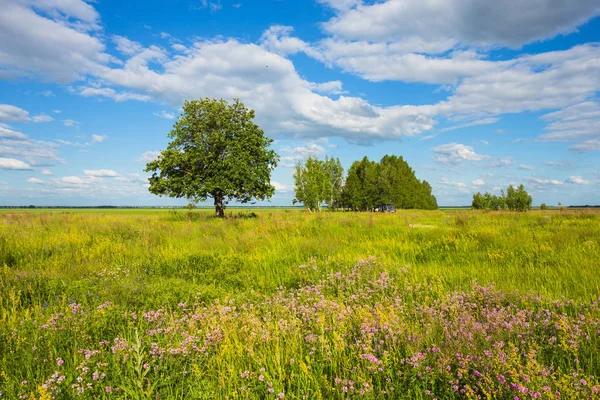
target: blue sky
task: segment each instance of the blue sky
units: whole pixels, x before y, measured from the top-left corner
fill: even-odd
[[[4,0],[0,12],[0,205],[183,205],[186,201],[149,195],[144,165],[167,145],[167,135],[184,99],[237,97],[256,112],[256,121],[272,139],[281,160],[271,179],[277,190],[269,205],[290,205],[293,198],[292,164],[311,155],[339,157],[345,167],[364,156],[377,160],[386,154],[402,155],[416,171],[418,177],[431,183],[440,205],[468,205],[474,191],[498,192],[509,184],[524,184],[534,197],[534,204],[600,204],[600,43],[600,6],[597,0],[498,0],[490,3],[477,0],[362,0],[162,1]]]

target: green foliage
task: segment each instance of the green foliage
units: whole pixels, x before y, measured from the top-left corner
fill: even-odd
[[[402,157],[385,155],[379,163],[371,161],[366,157],[353,163],[349,171],[343,193],[344,204],[349,208],[362,211],[371,210],[381,203],[392,203],[396,208],[411,209],[437,209],[437,202],[432,193],[432,189],[429,183],[425,181],[419,181],[416,177],[414,171]]]
[[[344,184],[344,170],[339,159],[340,158],[330,158],[326,156],[324,163],[324,166],[326,171],[329,184],[329,190],[327,202],[329,210],[333,210],[342,207],[342,192]]]
[[[270,183],[270,176],[278,161],[278,156],[269,147],[272,142],[253,121],[255,114],[236,99],[232,105],[223,100],[203,99],[185,102],[182,115],[178,117],[173,129],[168,136],[172,139],[166,150],[162,151],[158,159],[147,164],[145,172],[152,172],[149,190],[154,194],[187,199],[195,203],[213,197],[217,216],[224,216],[224,208],[228,201],[233,200],[245,203],[254,199],[263,200],[271,197],[275,189]]]
[[[514,188],[512,184],[508,186],[505,198],[506,205],[509,210],[514,211],[524,212],[531,209],[532,203],[532,198],[525,189],[522,183],[518,188]]]
[[[523,185],[521,185],[516,189],[510,184],[505,195],[503,191],[501,196],[492,195],[486,191],[484,195],[478,192],[473,195],[472,208],[482,210],[502,210],[507,209],[511,211],[519,211],[523,212],[531,209],[532,202],[532,198],[526,191]]]
[[[484,195],[479,192],[473,195],[472,209],[489,210],[501,210],[506,209],[505,197],[503,194],[500,196],[493,195],[487,192],[486,191]]]
[[[341,193],[343,185],[343,176],[344,172],[340,160],[327,157],[323,161],[311,156],[304,163],[300,162],[297,163],[293,176],[295,184],[295,196],[294,203],[300,202],[311,211],[320,211],[323,203],[328,204],[328,208],[332,210],[340,206],[341,200]]]
[[[548,210],[548,205],[547,207],[546,203],[542,203],[540,206],[540,210]]]

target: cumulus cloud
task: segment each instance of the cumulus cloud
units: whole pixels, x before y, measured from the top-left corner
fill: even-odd
[[[126,101],[131,100],[135,100],[145,102],[151,100],[151,97],[147,95],[142,95],[134,93],[128,92],[118,92],[111,88],[105,88],[88,87],[80,86],[78,88],[78,92],[81,96],[88,97],[103,97],[112,99],[118,102]]]
[[[39,184],[43,184],[46,182],[38,178],[32,177],[28,179],[27,180],[28,183]]]
[[[120,175],[116,172],[113,170],[101,169],[103,170],[84,170],[84,174],[88,176],[97,177],[119,177]]]
[[[92,134],[92,142],[95,143],[101,143],[108,139],[108,136],[104,135],[102,135]]]
[[[57,162],[63,162],[57,155],[58,144],[37,140],[33,140],[23,133],[15,131],[5,126],[0,126],[0,157],[7,159],[15,159],[27,165],[41,166],[44,165],[53,165]]]
[[[600,138],[596,138],[598,139],[592,139],[583,141],[577,144],[570,146],[569,149],[575,152],[598,151],[600,150]]]
[[[158,158],[158,156],[162,153],[159,151],[145,151],[140,157],[136,159],[136,161],[144,163],[148,163]]]
[[[17,170],[30,170],[32,169],[31,165],[28,164],[20,160],[19,160],[12,158],[8,158],[0,157],[0,169]]]
[[[26,140],[28,139],[27,135],[23,134],[23,133],[11,130],[11,129],[0,126],[0,140],[5,139],[15,140],[17,141]]]
[[[44,175],[52,175],[52,171],[48,169],[44,169],[40,172]]]
[[[64,126],[69,127],[78,128],[78,127],[80,123],[74,120],[70,119],[67,119],[62,121]]]
[[[15,106],[7,104],[0,104],[0,120],[8,122],[22,122],[29,121],[29,112],[25,110]]]
[[[41,115],[34,116],[32,119],[33,122],[38,123],[51,122],[55,119],[50,116],[45,114],[39,114]]]
[[[531,165],[527,164],[520,164],[519,167],[519,169],[526,170],[531,170],[534,168]]]
[[[568,183],[582,185],[586,185],[590,183],[590,181],[588,180],[583,179],[581,176],[570,176],[567,180],[566,182]]]
[[[5,73],[28,77],[38,76],[61,83],[90,79],[74,89],[78,94],[120,100],[158,101],[176,107],[186,98],[211,97],[228,99],[238,97],[257,112],[257,122],[267,131],[298,137],[340,136],[358,144],[430,133],[443,118],[452,123],[446,130],[495,123],[502,114],[546,110],[561,110],[587,101],[600,90],[600,45],[586,44],[564,50],[500,60],[490,59],[489,46],[515,46],[569,32],[599,13],[596,0],[548,0],[514,6],[515,0],[482,3],[478,1],[390,0],[372,3],[350,0],[320,0],[336,14],[322,26],[331,36],[312,44],[293,36],[292,27],[276,25],[266,29],[257,44],[222,38],[199,39],[187,46],[166,49],[156,45],[146,46],[122,36],[113,36],[111,45],[120,53],[118,59],[105,51],[105,36],[97,32],[101,20],[93,6],[81,0],[36,2],[36,6],[17,0],[7,0],[0,11],[0,36],[7,39],[0,42],[0,65]],[[345,94],[340,81],[312,82],[299,75],[288,56],[301,52],[324,63],[373,81],[394,80],[440,84],[449,94],[446,99],[430,105],[375,105],[362,98]],[[586,151],[597,147],[593,131],[596,125],[554,116],[541,140],[578,140],[572,151]],[[15,117],[13,108],[10,118],[28,119],[28,113]],[[64,120],[67,126],[77,127],[76,121]]]
[[[99,27],[99,16],[95,8],[81,0],[59,1],[36,1],[34,7],[30,7],[31,2],[15,0],[4,0],[0,12],[0,47],[0,62],[5,68],[5,72],[9,75],[30,77],[35,75],[62,83],[66,83],[82,77],[111,61],[111,56],[104,52],[105,46],[99,38],[93,36],[90,32]]]
[[[452,192],[457,193],[455,192],[466,194],[472,192],[468,185],[463,182],[458,181],[454,181],[443,176],[438,180],[437,185],[442,187],[446,190],[450,190],[451,194]]]
[[[169,119],[172,120],[176,118],[176,117],[175,113],[171,112],[167,112],[167,111],[162,110],[159,112],[155,112],[154,115],[165,119]]]
[[[443,145],[437,146],[432,149],[436,154],[434,159],[438,162],[448,164],[453,164],[455,165],[465,161],[480,161],[489,157],[487,156],[476,153],[473,147],[457,143],[451,143]]]
[[[435,0],[389,0],[372,4],[366,4],[362,2],[323,0],[341,12],[323,25],[325,30],[337,36],[353,40],[386,41],[417,37],[434,42],[452,39],[468,45],[497,45],[517,47],[533,41],[551,38],[557,35],[572,32],[577,27],[600,12],[600,7],[596,0],[543,0],[535,2],[524,2],[516,0],[502,0],[491,2],[483,2],[476,0],[449,0],[440,2]]]
[[[279,151],[282,155],[280,159],[280,165],[284,167],[294,167],[298,161],[302,161],[310,157],[319,157],[325,154],[325,149],[317,143],[311,142],[304,145],[298,146],[286,146],[280,149]]]
[[[294,191],[294,187],[289,185],[282,184],[276,181],[271,181],[271,185],[275,187],[276,192],[284,194],[291,193]]]
[[[472,182],[472,184],[475,186],[481,186],[485,185],[485,181],[481,179],[477,179]]]

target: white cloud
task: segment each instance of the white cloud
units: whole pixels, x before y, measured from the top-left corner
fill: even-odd
[[[44,175],[52,175],[52,171],[48,169],[44,169],[40,172]]]
[[[108,139],[108,136],[104,135],[102,135],[92,134],[92,142],[95,143],[101,143]]]
[[[574,145],[570,146],[569,149],[575,152],[598,151],[600,150],[600,138],[596,139],[594,139],[586,140]]]
[[[31,165],[19,160],[11,158],[6,158],[0,157],[0,169],[17,170],[30,170],[32,169]]]
[[[28,183],[40,184],[44,184],[46,182],[38,178],[32,177],[28,179],[27,180]]]
[[[155,112],[154,115],[159,117],[172,120],[176,118],[176,117],[175,113],[171,112],[167,112],[167,111],[162,110],[159,112]]]
[[[294,187],[289,185],[282,184],[278,182],[274,181],[271,181],[271,185],[274,186],[277,193],[290,193],[294,191]]]
[[[62,121],[64,125],[64,126],[68,127],[72,127],[76,128],[78,127],[80,123],[71,119],[67,119]]]
[[[563,183],[565,182],[559,180],[553,179],[546,179],[534,177],[532,177],[528,180],[533,183],[544,185],[552,185],[557,186],[565,184]]]
[[[131,100],[135,100],[145,102],[151,100],[151,96],[127,92],[118,92],[113,89],[104,87],[105,88],[88,87],[80,86],[78,88],[80,96],[89,97],[103,97],[112,99],[118,102],[126,101]]]
[[[140,157],[136,159],[136,161],[144,163],[148,163],[158,158],[158,156],[162,153],[159,151],[145,151]]]
[[[435,111],[431,106],[395,106],[387,107],[373,106],[361,98],[342,96],[335,100],[318,94],[313,90],[339,90],[339,83],[328,83],[324,86],[304,80],[299,76],[290,60],[256,45],[243,43],[231,39],[226,41],[207,40],[195,43],[188,53],[169,59],[164,51],[155,47],[148,48],[127,60],[121,69],[104,69],[99,77],[105,81],[148,95],[176,106],[185,98],[211,97],[220,98],[240,98],[249,107],[256,111],[258,123],[266,130],[308,136],[336,135],[359,141],[417,135],[433,128]],[[150,61],[163,65],[161,69],[150,69]]]
[[[443,163],[456,164],[455,165],[464,161],[480,161],[489,157],[487,156],[476,153],[473,147],[457,143],[448,144],[437,146],[432,149],[436,154],[435,159],[438,162]]]
[[[7,159],[18,159],[25,160],[28,164],[38,166],[47,165],[51,165],[63,161],[57,155],[57,151],[58,145],[48,142],[31,139],[25,134],[0,126],[0,157]]]
[[[510,158],[498,158],[498,159],[491,161],[489,164],[490,167],[507,167],[516,164],[516,162]]]
[[[63,83],[78,79],[110,61],[112,57],[104,52],[104,45],[100,40],[90,34],[90,30],[98,28],[99,16],[93,7],[81,0],[56,1],[40,0],[33,4],[28,1],[4,0],[0,12],[0,49],[0,62],[4,67],[7,75],[31,77],[37,75]]]
[[[6,104],[0,104],[0,120],[10,122],[22,122],[29,121],[29,112],[18,107],[12,105]]]
[[[590,43],[566,50],[523,56],[501,61],[489,59],[487,45],[513,46],[571,31],[598,12],[596,0],[539,0],[544,4],[529,3],[514,7],[515,0],[481,3],[476,0],[424,0],[391,0],[372,3],[349,0],[320,0],[335,11],[336,16],[323,26],[333,36],[312,44],[292,36],[292,28],[274,25],[262,34],[259,45],[220,38],[198,40],[189,46],[180,46],[174,55],[160,46],[145,47],[125,37],[113,36],[112,40],[123,61],[105,53],[104,35],[94,30],[100,27],[100,18],[93,6],[80,0],[56,1],[40,0],[33,9],[27,1],[5,0],[0,15],[0,64],[4,73],[27,77],[38,76],[61,83],[91,78],[76,90],[83,96],[98,96],[115,100],[154,100],[178,107],[185,98],[212,97],[229,99],[238,97],[257,112],[257,122],[267,131],[303,137],[339,136],[358,143],[420,135],[434,129],[439,120],[446,118],[455,125],[447,129],[493,123],[503,114],[527,111],[556,110],[586,102],[600,90],[600,46]],[[311,82],[299,75],[291,61],[284,56],[302,52],[326,64],[371,80],[398,80],[444,84],[450,97],[432,105],[377,106],[359,97],[343,96],[341,81]],[[561,119],[548,133],[557,136],[583,129],[584,124],[566,126]],[[576,133],[582,142],[571,147],[576,152],[595,148],[595,136]],[[199,7],[212,8],[209,1]],[[545,7],[549,1],[553,1],[553,7]],[[587,124],[589,132],[596,126]],[[102,88],[89,80],[102,83]]]
[[[33,122],[38,123],[51,122],[55,119],[50,116],[45,114],[39,114],[41,115],[34,116],[32,119]]]
[[[7,139],[19,141],[22,140],[26,140],[29,138],[25,134],[0,126],[0,139]]]
[[[481,179],[477,179],[472,182],[472,184],[475,186],[481,186],[485,185],[485,181]]]
[[[51,91],[53,90],[47,90],[43,91],[38,93],[38,94],[45,97],[55,97],[55,94]]]
[[[302,161],[310,157],[319,157],[325,154],[325,149],[321,146],[313,142],[310,142],[302,146],[294,146],[296,147],[286,146],[279,150],[280,153],[283,154],[280,158],[280,165],[284,167],[294,167],[298,161]]]
[[[569,183],[582,185],[586,185],[590,183],[590,181],[588,180],[583,179],[581,176],[570,176],[567,180],[566,182]]]
[[[194,5],[190,6],[190,9],[195,10],[200,10],[207,9],[212,13],[214,13],[222,9],[221,0],[212,1],[206,0],[201,0],[200,5]]]
[[[141,52],[143,48],[140,43],[133,41],[129,40],[129,39],[122,36],[115,35],[111,38],[115,44],[118,51],[126,55],[133,55]]]
[[[520,164],[519,167],[519,169],[526,170],[531,170],[534,168],[530,165],[526,164]]]
[[[600,7],[595,0],[542,0],[534,2],[524,2],[517,0],[502,0],[490,2],[482,2],[478,0],[391,0],[369,4],[347,1],[326,1],[342,12],[324,24],[325,30],[339,37],[350,39],[377,41],[404,40],[417,37],[434,42],[450,39],[456,40],[468,45],[491,45],[498,44],[511,47],[518,47],[532,41],[551,38],[559,34],[572,32],[575,28],[599,13]]]
[[[84,174],[88,176],[97,177],[119,177],[120,175],[116,172],[113,170],[109,170],[104,169],[100,170],[84,170]]]
[[[466,194],[472,192],[468,185],[463,182],[451,180],[444,176],[443,176],[438,180],[437,184],[445,188],[450,190],[451,193],[456,192]]]
[[[592,139],[596,137],[600,137],[600,103],[593,101],[585,101],[542,116],[542,119],[550,123],[545,129],[549,132],[540,136],[538,140],[545,141],[570,141],[584,139]]]
[[[466,123],[453,126],[439,130],[443,132],[455,130],[470,127],[489,124],[493,124],[497,122],[498,122],[499,118],[491,117],[490,118],[486,118],[473,121]],[[485,141],[481,141],[485,143],[483,144],[489,144]]]

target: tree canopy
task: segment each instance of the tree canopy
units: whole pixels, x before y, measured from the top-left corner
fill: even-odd
[[[494,210],[500,210],[507,209],[513,211],[519,211],[523,212],[531,209],[532,203],[532,198],[522,184],[516,188],[512,185],[508,186],[506,193],[502,192],[500,196],[493,195],[487,192],[484,195],[479,192],[473,195],[472,207],[473,209]]]
[[[299,202],[311,211],[320,211],[323,204],[327,204],[329,209],[333,209],[339,206],[341,202],[341,193],[343,185],[343,168],[339,159],[326,157],[324,161],[311,156],[304,163],[300,162],[296,165],[293,176],[295,184],[295,196],[294,203]]]
[[[396,208],[413,209],[437,209],[437,202],[432,193],[432,188],[428,182],[417,179],[414,171],[401,156],[385,155],[379,163],[371,161],[366,157],[359,161],[354,162],[350,168],[343,191],[343,201],[346,207],[357,210],[372,210],[377,204],[386,203],[393,204]]]
[[[187,199],[193,203],[213,198],[217,216],[223,216],[225,206],[231,199],[244,203],[254,200],[263,200],[271,197],[276,189],[270,184],[270,176],[278,161],[278,155],[269,148],[273,140],[265,136],[263,131],[253,121],[255,112],[246,108],[243,103],[236,99],[229,105],[225,100],[208,99],[185,101],[183,108],[183,112],[178,118],[168,136],[171,140],[166,150],[162,151],[157,159],[147,164],[145,172],[151,172],[149,191],[154,194]]]
[[[379,163],[370,160],[366,157],[353,163],[344,182],[344,172],[339,159],[327,158],[323,162],[311,156],[306,162],[297,164],[294,174],[296,201],[302,203],[310,210],[320,210],[322,204],[327,203],[329,208],[333,209],[341,207],[359,211],[373,210],[380,203],[389,203],[399,208],[437,209],[437,203],[435,198],[432,194],[432,187],[425,181],[419,181],[416,177],[414,172],[402,157],[385,155]]]

